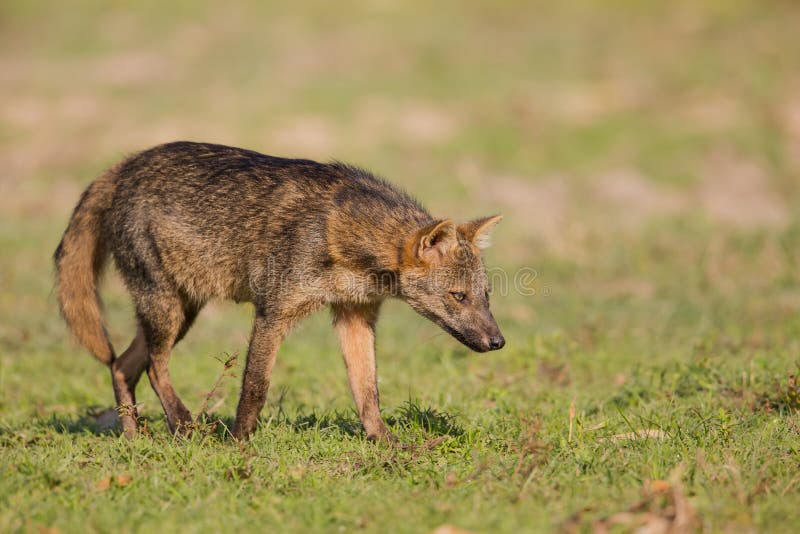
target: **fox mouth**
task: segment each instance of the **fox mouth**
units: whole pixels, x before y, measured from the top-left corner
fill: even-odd
[[[446,332],[455,338],[468,348],[477,352],[488,352],[489,348],[484,344],[469,338],[457,330],[444,323],[439,323],[439,326]]]
[[[489,347],[477,340],[471,339],[461,332],[451,327],[442,321],[436,321],[439,326],[457,340],[475,352],[482,353],[490,351]]]

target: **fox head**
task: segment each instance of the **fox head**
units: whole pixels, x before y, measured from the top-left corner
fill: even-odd
[[[419,313],[434,322],[473,351],[482,352],[503,348],[505,341],[489,308],[489,283],[481,256],[481,250],[489,245],[489,232],[503,218],[499,215],[484,218],[457,225],[450,220],[435,221],[416,231],[406,239],[402,253],[402,264],[398,274],[400,297]]]

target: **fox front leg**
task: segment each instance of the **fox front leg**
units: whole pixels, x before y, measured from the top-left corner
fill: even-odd
[[[232,435],[239,440],[246,440],[256,429],[259,414],[265,403],[270,383],[271,374],[277,353],[286,331],[281,321],[277,321],[257,309],[242,382],[242,388]]]
[[[375,325],[378,316],[379,304],[367,305],[333,305],[334,325],[339,337],[340,344],[347,370],[350,387],[360,418],[368,439],[375,441],[395,442],[395,438],[388,429],[381,417],[380,413],[375,352]]]

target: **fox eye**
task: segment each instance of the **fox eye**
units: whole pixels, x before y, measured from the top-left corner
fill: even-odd
[[[459,302],[462,302],[465,298],[465,293],[456,291],[452,291],[451,294],[454,299]]]

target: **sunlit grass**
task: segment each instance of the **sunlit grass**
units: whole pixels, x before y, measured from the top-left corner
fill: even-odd
[[[0,6],[0,513],[0,531],[199,531],[234,530],[424,532],[445,524],[476,531],[542,531],[686,524],[712,531],[791,531],[800,510],[797,375],[800,371],[800,44],[800,11],[790,2],[682,2],[663,4],[621,1],[605,2],[299,4],[288,11],[266,3],[140,2],[133,8],[88,1],[63,9],[46,3],[9,1]],[[394,448],[368,443],[359,428],[330,319],[321,312],[289,336],[278,357],[267,406],[251,445],[241,446],[228,439],[253,312],[248,305],[213,304],[174,352],[171,370],[176,388],[193,412],[208,408],[190,440],[171,437],[146,378],[138,388],[146,433],[130,443],[99,426],[96,415],[114,402],[107,371],[68,339],[52,293],[51,255],[82,188],[105,168],[132,151],[175,138],[222,142],[282,155],[353,161],[407,188],[435,213],[460,219],[503,212],[486,264],[504,269],[512,283],[495,289],[492,306],[509,343],[501,352],[476,356],[397,301],[386,305],[377,331],[383,415],[405,447]],[[135,330],[131,308],[121,282],[111,274],[103,291],[113,344],[122,350]],[[536,269],[535,296],[514,291],[513,276],[521,268]],[[237,364],[210,396],[225,358],[237,354]]]

